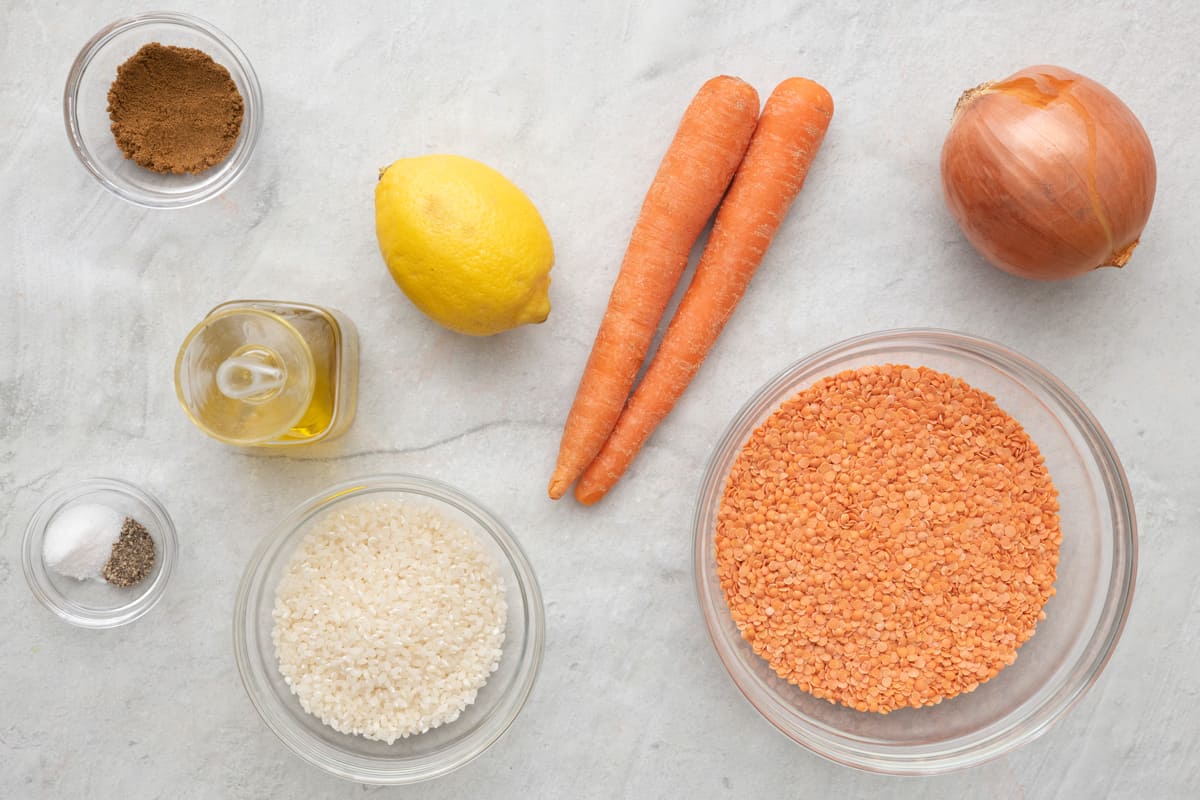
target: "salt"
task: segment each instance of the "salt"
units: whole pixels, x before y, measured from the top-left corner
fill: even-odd
[[[43,540],[43,561],[47,567],[62,575],[80,580],[102,578],[102,572],[112,555],[113,545],[118,541],[125,517],[113,508],[99,504],[84,504],[67,508],[58,513],[47,526]]]

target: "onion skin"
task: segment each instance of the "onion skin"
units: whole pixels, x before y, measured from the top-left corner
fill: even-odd
[[[1102,266],[1124,266],[1137,244],[1151,212],[1156,184],[1155,160],[1150,142],[1138,119],[1114,94],[1096,82],[1062,67],[1043,65],[1023,69],[1008,78],[966,91],[960,99],[941,153],[942,184],[948,208],[975,249],[996,267],[1016,275],[1039,280],[1057,280],[1077,276]]]

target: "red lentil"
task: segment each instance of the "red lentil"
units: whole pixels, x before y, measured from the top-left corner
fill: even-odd
[[[1017,421],[1000,409],[994,398],[959,379],[927,368],[888,364],[848,371],[823,379],[786,402],[754,432],[730,470],[719,511],[716,534],[717,571],[731,614],[746,641],[783,678],[818,697],[860,710],[884,713],[900,708],[927,706],[972,690],[1015,660],[1019,646],[1032,636],[1053,591],[1061,537],[1057,493],[1037,447]]]

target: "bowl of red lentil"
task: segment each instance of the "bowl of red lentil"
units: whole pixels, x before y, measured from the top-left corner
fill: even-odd
[[[707,466],[694,518],[695,575],[701,608],[716,651],[737,687],[764,717],[794,741],[833,761],[870,771],[893,774],[936,774],[979,764],[1033,740],[1072,707],[1094,683],[1114,650],[1130,607],[1136,570],[1136,525],[1130,488],[1112,444],[1088,409],[1063,383],[1032,361],[999,344],[950,331],[913,329],[868,334],[831,346],[788,367],[751,398],[726,429]]]

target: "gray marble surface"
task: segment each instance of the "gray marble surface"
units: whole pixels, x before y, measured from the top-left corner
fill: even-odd
[[[1193,2],[966,3],[822,4],[796,3],[359,3],[179,2],[227,31],[249,55],[263,84],[267,119],[258,151],[244,178],[221,198],[187,211],[137,209],[104,192],[73,157],[63,131],[60,89],[79,46],[105,22],[140,9],[110,1],[77,4],[3,0],[0,9],[0,707],[0,797],[640,797],[1185,798],[1200,781],[1200,512],[1200,387],[1195,350],[1200,332],[1199,226],[1200,148],[1193,111],[1200,12]],[[1034,744],[976,769],[931,779],[881,778],[828,763],[783,738],[740,696],[710,647],[693,594],[688,521],[703,465],[720,431],[756,386],[804,353],[867,330],[923,324],[996,338],[1047,366],[1083,398],[1110,433],[1132,482],[1141,525],[1138,591],[1124,637],[1104,675],[1079,705]],[[423,474],[453,482],[499,512],[527,547],[547,598],[547,645],[540,680],[516,726],[488,753],[451,776],[416,788],[379,790],[335,780],[294,758],[259,721],[240,685],[231,653],[233,593],[251,550],[276,519],[304,497],[336,481],[385,470]],[[711,359],[617,492],[594,509],[547,501],[544,490],[564,418],[642,195],[687,100],[703,80],[722,71],[745,77],[765,95],[785,75],[808,74],[831,88],[838,110],[810,182]],[[1025,283],[987,267],[964,242],[941,204],[937,155],[960,90],[1039,62],[1061,63],[1105,82],[1136,110],[1154,142],[1160,171],[1156,208],[1131,266],[1058,285]],[[458,336],[422,319],[390,281],[374,243],[371,191],[378,167],[402,156],[440,151],[474,156],[508,173],[540,206],[558,247],[549,322],[484,341]],[[282,459],[226,449],[192,430],[172,394],[171,369],[180,338],[215,303],[249,295],[325,302],[355,319],[363,337],[360,417],[345,439]],[[134,480],[161,496],[181,532],[181,561],[162,604],[136,624],[105,633],[72,629],[35,603],[22,577],[18,551],[25,522],[47,492],[96,473]]]

